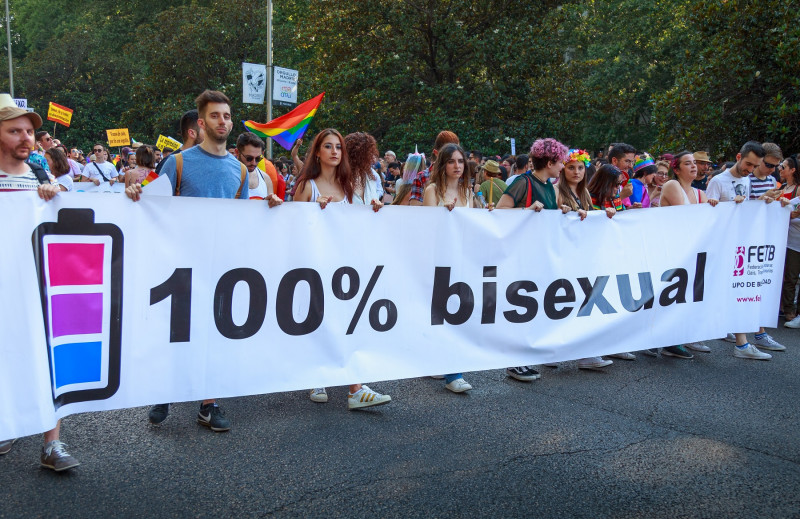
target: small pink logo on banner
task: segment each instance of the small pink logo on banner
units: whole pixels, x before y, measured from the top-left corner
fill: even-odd
[[[745,247],[739,246],[736,253],[734,270],[733,275],[734,277],[743,276],[744,274],[745,251]]]

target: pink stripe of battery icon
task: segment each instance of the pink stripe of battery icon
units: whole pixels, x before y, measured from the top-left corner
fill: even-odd
[[[50,286],[81,285],[103,285],[104,243],[49,243],[48,248],[48,265]]]
[[[76,294],[64,294],[51,296],[52,334],[53,338],[68,335],[95,334],[102,332],[103,301],[103,293],[80,293]]]

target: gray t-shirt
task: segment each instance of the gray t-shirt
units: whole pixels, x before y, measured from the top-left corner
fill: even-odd
[[[199,146],[195,146],[181,153],[183,160],[180,196],[215,198],[236,198],[236,192],[241,188],[240,199],[249,199],[248,179],[246,174],[243,184],[241,179],[242,165],[234,156],[229,153],[224,156],[219,156],[208,153]],[[177,181],[175,154],[167,158],[161,170],[161,175],[167,175],[174,189]]]

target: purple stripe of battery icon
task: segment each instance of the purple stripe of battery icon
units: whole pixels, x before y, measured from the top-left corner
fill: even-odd
[[[51,326],[52,337],[72,336],[76,339],[72,342],[53,346],[53,355],[55,386],[60,387],[65,385],[101,381],[102,342],[82,339],[82,335],[102,334],[103,326],[103,292],[83,293],[69,293],[69,287],[80,287],[102,285],[104,277],[104,243],[52,243],[48,245],[48,272],[51,287],[63,287],[60,294],[50,296]]]

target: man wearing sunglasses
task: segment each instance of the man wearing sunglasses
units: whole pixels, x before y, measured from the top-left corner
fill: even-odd
[[[114,165],[106,160],[106,154],[104,146],[98,143],[92,147],[92,152],[95,157],[95,161],[85,166],[83,172],[84,176],[87,176],[96,186],[103,182],[107,182],[112,186],[118,179],[119,174]]]
[[[757,166],[749,176],[750,180],[750,200],[758,200],[769,191],[776,188],[777,184],[777,178],[773,175],[777,174],[777,167],[783,160],[782,152],[779,146],[773,143],[762,143],[762,147],[766,154],[763,158],[759,166]]]
[[[249,199],[268,200],[271,207],[281,202],[274,194],[274,184],[270,176],[257,167],[260,161],[264,158],[263,153],[265,146],[263,140],[253,133],[249,132],[244,132],[238,136],[236,146],[238,158],[241,163],[245,165],[248,171],[249,195]]]

